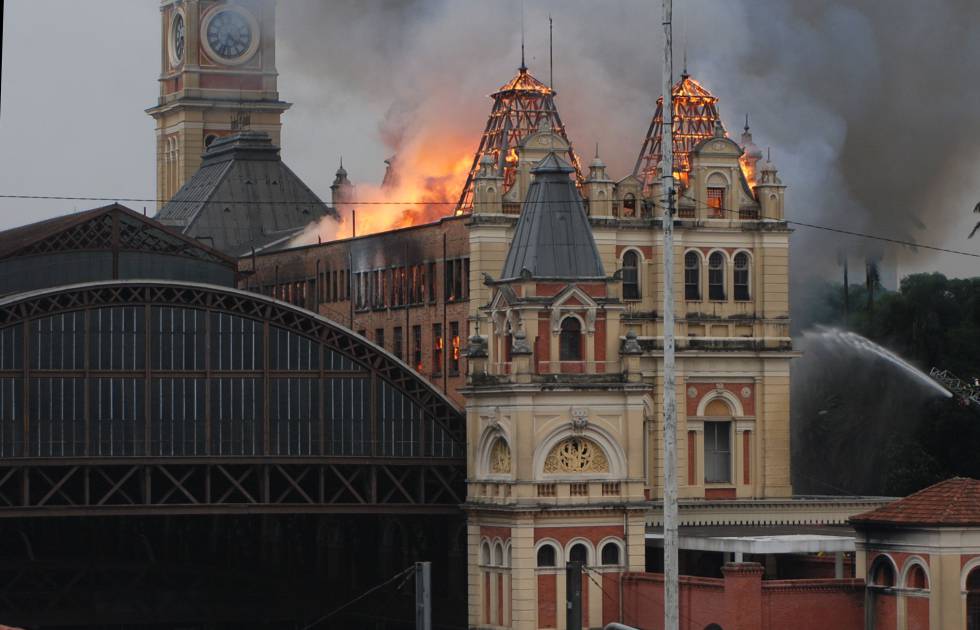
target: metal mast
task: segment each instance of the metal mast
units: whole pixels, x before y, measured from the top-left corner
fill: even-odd
[[[663,351],[664,473],[663,502],[664,552],[664,630],[679,630],[678,530],[676,418],[675,347],[674,329],[673,266],[673,211],[674,199],[673,156],[673,140],[672,135],[674,114],[672,98],[672,0],[663,0],[663,24],[665,39],[662,83],[663,87],[663,109],[661,169],[664,211],[663,220],[663,264],[664,270]]]

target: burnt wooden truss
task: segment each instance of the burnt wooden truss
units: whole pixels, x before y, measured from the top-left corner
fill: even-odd
[[[534,78],[523,65],[515,77],[491,96],[495,100],[457,206],[457,212],[470,211],[473,203],[474,181],[480,168],[480,163],[484,156],[489,155],[497,166],[498,174],[504,178],[504,193],[511,188],[516,178],[516,156],[512,154],[524,139],[544,128],[548,129],[559,135],[569,143],[568,153],[564,156],[575,169],[577,181],[583,181],[581,166],[568,138],[555,102],[556,91]]]
[[[691,170],[690,154],[701,141],[714,136],[716,124],[720,121],[717,106],[718,99],[691,77],[685,73],[672,89],[673,120],[672,136],[674,163],[674,172],[686,176]],[[661,176],[659,171],[662,154],[663,99],[662,95],[657,102],[656,110],[634,168],[634,176],[639,177],[646,187]]]
[[[433,513],[456,512],[465,497],[465,426],[463,413],[429,383],[390,354],[324,317],[263,296],[215,286],[146,281],[118,281],[63,287],[0,300],[0,384],[13,394],[0,393],[0,426],[7,441],[0,463],[0,517],[55,516],[90,514],[180,514],[262,512]],[[147,393],[163,381],[184,380],[204,383],[201,413],[185,423],[203,436],[197,442],[177,441],[165,453],[155,437],[160,431],[162,413],[149,393],[134,401],[124,426],[132,434],[119,444],[97,440],[96,383],[113,379],[136,383]],[[218,434],[238,421],[215,399],[221,379],[255,382],[256,408],[249,449],[227,445]],[[153,333],[177,346],[185,338],[203,339],[199,359],[160,367],[151,331],[162,326],[158,308],[180,308],[197,313],[195,333]],[[60,380],[75,382],[80,393],[70,401],[74,416],[58,416],[78,435],[68,452],[37,419],[47,404],[30,384]],[[291,380],[306,382],[315,394],[301,425],[317,438],[278,447],[276,428],[296,419],[275,407],[278,385]],[[220,364],[217,317],[238,317],[257,331],[252,365]],[[95,325],[101,311],[123,306],[138,325],[124,333],[133,341],[132,355],[117,365],[115,356],[96,362],[95,348],[116,333]],[[359,382],[363,396],[336,406],[333,384]],[[291,335],[302,340],[289,347],[309,348],[301,366],[292,355],[277,355],[278,341]],[[79,357],[53,366],[37,347],[57,356],[63,343],[77,349]],[[70,313],[79,331],[50,330],[50,317]],[[351,424],[355,406],[359,424]]]

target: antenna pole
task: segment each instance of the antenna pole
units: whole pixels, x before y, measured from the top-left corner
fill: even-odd
[[[554,92],[554,83],[553,60],[553,22],[552,17],[549,13],[549,61],[550,73],[549,86]]]
[[[521,69],[526,71],[525,54],[525,5],[524,0],[522,0],[521,15]]]
[[[662,155],[661,162],[664,215],[663,220],[663,266],[664,276],[663,337],[664,486],[663,491],[664,564],[664,630],[679,630],[678,530],[677,439],[673,280],[673,216],[674,194],[672,129],[673,123],[672,82],[672,0],[663,0],[663,24],[665,39],[662,81],[663,97],[662,120]]]

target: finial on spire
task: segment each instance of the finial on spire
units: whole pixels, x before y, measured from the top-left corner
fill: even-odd
[[[595,158],[598,159],[599,157],[599,144],[597,140],[595,148]]]
[[[749,115],[747,112],[745,115],[745,122],[744,131],[747,132],[749,131]]]
[[[343,157],[341,153],[340,158],[340,165],[339,163],[340,168],[343,168]]]
[[[688,55],[687,46],[686,31],[685,34],[683,54],[683,64],[682,77],[689,77],[688,68]]]
[[[524,0],[522,0],[521,13],[521,64],[520,69],[525,72],[527,69],[525,61],[525,5]]]
[[[771,147],[767,147],[767,161],[771,162]]]

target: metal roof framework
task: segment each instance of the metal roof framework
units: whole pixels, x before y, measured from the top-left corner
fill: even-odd
[[[465,417],[451,401],[400,360],[362,337],[318,315],[257,294],[210,285],[156,281],[113,281],[62,287],[14,295],[0,301],[0,386],[10,413],[0,413],[0,518],[105,514],[210,514],[250,512],[292,513],[456,513],[465,497]],[[158,436],[177,417],[176,407],[161,413],[161,406],[182,404],[191,397],[178,395],[169,404],[157,393],[161,382],[193,387],[198,382],[199,414],[182,417],[184,432],[165,443]],[[310,416],[299,416],[288,396],[278,394],[299,383],[315,391]],[[253,383],[257,412],[247,424],[237,407],[243,383]],[[51,385],[66,401],[55,418],[40,402]],[[254,357],[251,363],[234,358],[250,346]],[[300,438],[294,427],[317,434],[317,439]],[[124,437],[105,437],[104,426],[124,433]],[[251,435],[251,447],[241,448],[245,435]],[[127,389],[143,393],[130,398]]]

